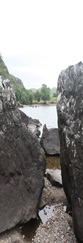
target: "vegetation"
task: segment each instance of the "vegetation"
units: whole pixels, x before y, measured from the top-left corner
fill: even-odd
[[[51,89],[46,86],[48,85],[44,84],[42,85],[41,89],[36,90],[36,89],[29,90],[25,89],[25,88],[21,80],[17,78],[10,74],[9,73],[9,72],[3,60],[1,54],[0,56],[0,76],[4,76],[2,77],[9,79],[13,86],[15,91],[16,97],[16,101],[22,104],[26,105],[30,104],[37,102],[41,102],[43,101],[45,105],[47,101],[50,101],[50,103],[55,103],[56,101],[56,88]]]
[[[50,100],[50,88],[47,87],[47,85],[43,84],[41,90],[41,98],[44,102],[45,104],[47,100]]]
[[[34,100],[39,102],[41,98],[41,95],[39,90],[37,90],[34,94]]]

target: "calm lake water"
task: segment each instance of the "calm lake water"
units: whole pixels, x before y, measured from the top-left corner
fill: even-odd
[[[34,119],[38,119],[42,124],[42,127],[45,123],[48,129],[49,128],[56,128],[58,127],[57,122],[57,111],[56,106],[43,105],[41,106],[26,106],[22,108],[19,109],[22,110],[25,114]]]

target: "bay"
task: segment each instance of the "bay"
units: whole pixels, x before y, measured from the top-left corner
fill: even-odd
[[[41,122],[42,126],[42,128],[45,123],[48,129],[52,128],[56,128],[58,127],[57,116],[57,112],[56,105],[41,105],[39,106],[25,106],[22,108],[19,109],[22,111],[28,116],[34,119],[38,119]]]

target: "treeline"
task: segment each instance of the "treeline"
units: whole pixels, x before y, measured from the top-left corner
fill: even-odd
[[[31,90],[29,90],[25,89],[25,88],[21,80],[17,78],[10,74],[9,73],[9,72],[1,56],[0,54],[0,75],[4,77],[5,78],[9,79],[13,85],[15,92],[16,96],[16,100],[17,104],[18,102],[25,105],[32,104],[34,102],[40,102],[41,100],[45,103],[47,102],[45,101],[50,101],[51,98],[51,102],[54,102],[56,99],[56,92],[55,92],[51,94],[51,89],[45,84],[42,85],[41,89],[37,90],[34,92]]]
[[[23,87],[22,88],[19,84],[19,86],[16,84],[14,84],[15,94],[16,92],[16,98],[17,102],[21,102],[19,103],[27,105],[30,104],[32,104],[34,101],[34,103],[36,102],[40,102],[42,100],[45,104],[47,100],[48,101],[50,101],[51,99],[52,102],[56,100],[56,93],[53,94],[53,97],[50,96],[50,88],[48,88],[46,84],[43,84],[40,90],[36,90],[34,93],[32,90],[28,90]]]

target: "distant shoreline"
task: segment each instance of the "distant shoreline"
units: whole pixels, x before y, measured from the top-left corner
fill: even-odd
[[[45,104],[41,103],[39,104],[35,104],[29,105],[31,104],[27,105],[21,105],[24,107],[29,107],[27,106],[32,107],[45,106],[56,106],[56,104],[55,103],[51,104]]]

